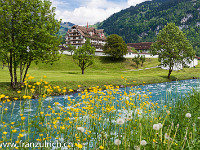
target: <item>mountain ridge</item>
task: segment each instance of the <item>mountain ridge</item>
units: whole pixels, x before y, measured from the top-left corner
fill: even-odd
[[[107,19],[97,24],[96,25],[98,29],[104,29],[107,35],[113,34],[117,34],[123,37],[126,43],[150,42],[155,42],[156,36],[161,29],[168,23],[172,22],[176,24],[186,35],[197,52],[200,57],[200,0],[154,0],[152,1],[146,1],[135,6],[130,7],[112,15]]]

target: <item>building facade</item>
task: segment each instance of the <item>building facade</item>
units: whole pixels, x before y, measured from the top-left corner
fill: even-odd
[[[85,42],[87,38],[89,38],[91,43],[91,46],[94,46],[96,48],[96,52],[100,52],[104,51],[102,49],[105,44],[105,42],[106,38],[104,34],[104,30],[102,29],[100,29],[98,30],[92,27],[91,28],[75,25],[70,29],[69,29],[66,35],[66,45],[68,45],[70,44],[75,46],[76,48],[76,49],[82,46]]]

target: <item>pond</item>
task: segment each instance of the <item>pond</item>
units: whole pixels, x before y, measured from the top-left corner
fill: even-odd
[[[98,102],[99,103],[111,112],[114,112],[114,107],[122,110],[115,110],[115,112],[120,113],[116,115],[126,116],[124,114],[130,113],[135,113],[130,110],[128,112],[124,113],[121,108],[125,108],[127,103],[134,103],[131,105],[138,106],[142,104],[138,101],[136,97],[148,99],[147,100],[154,103],[158,103],[158,105],[163,105],[175,103],[175,99],[184,97],[193,89],[200,89],[199,83],[200,83],[198,79],[193,79],[189,80],[176,81],[156,84],[140,85],[135,87],[119,88],[117,92],[113,92],[113,88],[101,92],[97,90],[98,91],[90,93],[84,94],[76,93],[71,95],[59,96],[46,98],[43,100],[35,100],[17,101],[10,103],[4,103],[0,102],[1,108],[0,107],[1,112],[7,108],[7,113],[2,113],[1,114],[1,120],[0,124],[1,130],[0,136],[2,136],[2,132],[6,130],[9,134],[11,130],[9,127],[5,127],[5,124],[9,125],[13,122],[18,122],[15,128],[16,130],[20,130],[25,129],[26,131],[26,126],[28,126],[28,119],[33,118],[37,119],[38,118],[45,120],[45,118],[42,113],[47,114],[52,114],[54,108],[57,111],[53,113],[59,113],[61,109],[68,110],[77,108],[78,110],[76,114],[82,119],[88,119],[83,117],[85,115],[78,115],[79,110],[87,109],[84,103],[86,97],[91,103],[94,103],[93,107],[96,107],[94,100],[102,98],[102,96],[108,95],[111,93],[109,92],[116,93],[111,96],[106,96],[110,99],[113,98],[113,104],[112,102],[113,107],[109,107],[107,102],[104,103]],[[29,129],[32,133],[29,135],[31,140],[32,134],[36,134],[35,130],[40,130],[32,127]],[[22,128],[22,123],[20,114],[23,114],[23,117],[25,117],[24,123]],[[67,124],[69,124],[70,120],[76,118],[69,114],[69,119]],[[85,127],[89,129],[89,125],[85,123]],[[13,136],[13,140],[17,140],[17,136]],[[98,113],[103,113],[100,109]],[[120,102],[124,100],[124,103]],[[25,136],[28,133],[24,133]],[[52,107],[53,109],[48,110]],[[30,122],[33,124],[35,122]],[[38,114],[38,116],[35,115]]]

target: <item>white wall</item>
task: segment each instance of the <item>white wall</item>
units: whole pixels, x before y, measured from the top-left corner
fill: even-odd
[[[149,54],[135,53],[129,53],[123,57],[128,58],[135,58],[133,57],[138,56],[138,54],[141,56],[143,56],[144,54],[145,58],[158,58],[158,55],[152,56],[154,55]]]
[[[194,60],[189,63],[186,63],[186,65],[190,68],[195,66],[198,65],[198,59],[194,58]],[[183,69],[183,68],[182,64],[178,63],[177,63],[173,66],[173,70],[179,70]],[[169,66],[163,67],[165,66],[161,66],[162,69],[169,70]]]

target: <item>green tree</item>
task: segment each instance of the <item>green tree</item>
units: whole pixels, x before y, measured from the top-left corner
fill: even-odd
[[[40,61],[46,63],[58,60],[60,39],[55,35],[59,30],[60,26],[60,22],[55,19],[55,7],[51,8],[51,2],[47,0],[11,0],[4,0],[0,2],[0,49],[0,58],[3,63],[7,63],[10,74],[11,80],[11,87],[16,89],[19,82],[23,82],[30,66],[33,61],[38,62]],[[19,68],[19,75],[20,79],[18,79],[18,70]]]
[[[135,62],[137,69],[140,63],[140,55],[139,54],[133,58],[132,61]]]
[[[172,71],[175,64],[183,64],[183,66],[186,65],[185,62],[190,62],[194,59],[195,53],[192,46],[187,39],[184,33],[173,23],[170,23],[162,29],[159,33],[157,37],[157,41],[151,45],[151,52],[153,55],[157,55],[159,56],[159,60],[164,67],[168,66],[169,68],[168,79],[170,79],[170,76]]]
[[[126,44],[123,40],[122,37],[119,36],[115,34],[111,34],[113,35],[108,36],[106,40],[106,43],[103,48],[104,53],[109,55],[116,59],[121,58],[128,53],[127,45]]]
[[[145,55],[142,55],[140,56],[141,66],[143,66],[143,62],[144,63],[146,59],[145,60]]]
[[[67,51],[71,53],[71,56],[72,54],[76,49],[76,47],[70,44],[68,46],[68,50]]]
[[[82,70],[82,74],[84,74],[84,70],[88,67],[92,65],[94,61],[95,47],[92,47],[90,41],[90,39],[87,39],[85,43],[82,47],[80,47],[74,51],[73,58],[81,69]]]

